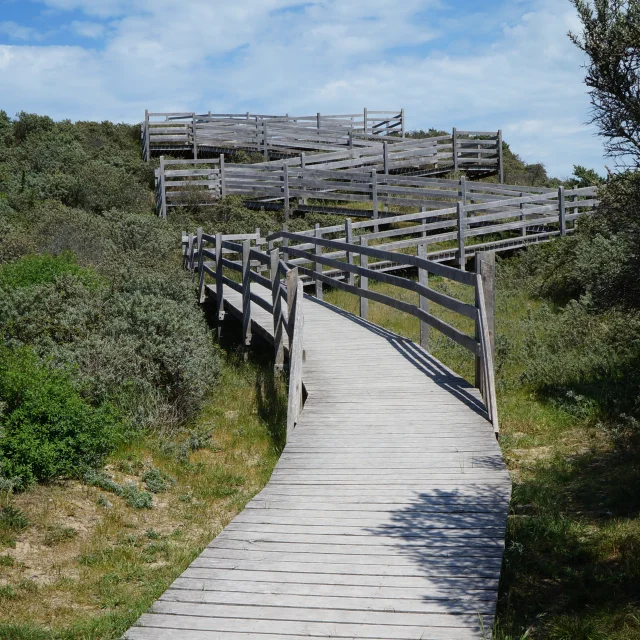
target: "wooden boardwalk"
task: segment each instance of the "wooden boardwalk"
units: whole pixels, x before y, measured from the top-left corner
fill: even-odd
[[[511,482],[478,391],[412,342],[314,298],[304,296],[304,382],[308,395],[301,415],[269,483],[203,552],[125,636],[132,640],[298,640],[316,638],[459,640],[490,638],[496,603]],[[253,333],[272,334],[273,316],[253,302],[251,310]],[[225,289],[225,308],[241,316],[242,294]],[[271,301],[271,291],[252,283],[251,292]]]

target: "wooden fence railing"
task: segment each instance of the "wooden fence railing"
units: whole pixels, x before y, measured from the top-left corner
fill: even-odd
[[[253,234],[223,235],[207,235],[199,228],[196,235],[183,234],[183,254],[184,266],[198,277],[198,289],[200,302],[205,302],[205,287],[208,276],[215,284],[215,314],[219,336],[225,311],[224,296],[226,287],[242,295],[240,319],[242,326],[243,344],[251,344],[252,334],[251,303],[255,303],[273,316],[273,333],[270,337],[274,345],[276,370],[282,370],[285,362],[285,348],[288,353],[289,377],[287,424],[287,434],[291,433],[302,409],[303,397],[303,380],[302,376],[303,356],[303,287],[297,268],[282,260],[280,250],[261,251],[260,247],[267,241],[260,238],[259,229]],[[251,291],[252,282],[271,290],[271,301]]]
[[[369,136],[374,140],[393,135],[404,139],[404,111],[372,111],[365,109],[359,114],[299,116],[277,116],[246,113],[241,114],[152,113],[147,110],[141,129],[143,156],[147,161],[155,153],[174,151],[189,151],[197,159],[199,149],[245,149],[263,152],[267,160],[270,152],[289,155],[292,151],[318,151],[339,150],[347,146],[367,146],[374,143],[366,141]]]
[[[302,237],[316,237],[351,243],[365,242],[370,246],[394,253],[385,260],[370,262],[369,267],[381,272],[406,270],[407,266],[400,260],[392,259],[406,253],[424,250],[427,258],[436,262],[456,262],[461,269],[465,269],[467,260],[482,251],[500,252],[548,241],[555,237],[572,233],[579,218],[590,213],[598,204],[595,188],[587,188],[566,190],[562,188],[550,193],[531,194],[478,205],[463,205],[459,203],[454,207],[433,211],[399,215],[378,220],[354,221],[347,217],[344,224],[321,227],[317,224],[315,229],[297,233]],[[343,280],[349,275],[339,267],[326,274]],[[258,230],[252,237],[259,246],[267,243]],[[345,258],[346,253],[336,252],[329,257],[339,260]],[[299,259],[293,259],[291,264],[303,264]],[[305,278],[305,285],[312,285],[312,281]]]
[[[222,153],[219,158],[208,160],[168,160],[161,156],[159,168],[156,173],[157,203],[159,215],[166,217],[168,208],[193,205],[207,206],[228,195],[241,195],[257,206],[281,204],[287,218],[291,210],[335,213],[376,219],[385,215],[383,209],[395,206],[426,210],[442,208],[447,202],[480,202],[495,201],[512,196],[515,191],[529,194],[533,188],[467,181],[464,177],[457,180],[445,180],[427,177],[390,174],[388,169],[406,162],[390,153],[381,174],[375,168],[342,170],[319,168],[315,165],[291,166],[229,164]],[[367,203],[369,207],[354,209],[353,203]]]
[[[477,261],[477,272],[473,274],[426,259],[422,248],[417,256],[395,253],[369,245],[362,236],[357,243],[281,231],[267,237],[268,251],[260,251],[255,234],[248,236],[207,235],[200,228],[196,235],[183,234],[183,252],[185,264],[198,278],[200,300],[204,301],[208,278],[215,284],[216,316],[219,327],[225,308],[225,291],[227,287],[239,293],[242,300],[240,317],[245,345],[251,341],[251,302],[273,315],[273,338],[276,367],[284,364],[284,335],[289,339],[289,400],[287,424],[289,433],[295,424],[302,406],[303,355],[302,274],[315,284],[315,297],[322,299],[324,286],[334,287],[356,295],[360,298],[360,316],[367,320],[369,299],[418,318],[420,322],[420,344],[428,352],[430,328],[439,331],[472,354],[476,363],[475,385],[480,390],[496,434],[499,430],[495,390],[493,340],[493,272],[491,256],[483,255]],[[429,275],[438,276],[474,289],[475,303],[471,304],[429,286]],[[392,260],[418,270],[418,281],[371,269],[369,260]],[[433,314],[429,308],[432,303],[472,322],[475,328],[472,336]],[[389,284],[418,294],[418,304],[413,304],[368,288],[371,281]],[[258,294],[252,284],[258,285],[271,292],[271,300]],[[339,271],[348,274],[345,280],[330,274]],[[287,304],[288,312],[285,317],[283,302]]]

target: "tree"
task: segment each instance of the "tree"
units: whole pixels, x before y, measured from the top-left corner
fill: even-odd
[[[606,138],[605,149],[608,156],[615,158],[618,165],[640,167],[640,0],[570,0],[577,10],[583,26],[583,32],[579,34],[569,33],[571,40],[588,56],[586,84],[589,88],[593,115],[592,122],[598,125],[602,137]]]

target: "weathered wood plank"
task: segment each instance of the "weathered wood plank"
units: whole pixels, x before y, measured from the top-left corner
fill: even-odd
[[[511,483],[476,390],[414,344],[305,295],[301,369],[308,396],[270,482],[188,568],[128,635],[133,640],[204,640],[213,637],[232,637],[236,640],[278,638],[294,640],[316,636],[379,639],[480,640],[483,636],[479,621],[491,629],[496,601]],[[273,337],[275,321],[260,300],[272,307],[281,296],[279,252],[270,253],[270,288],[249,282],[251,327]],[[224,290],[225,308],[238,317],[243,317],[242,294],[229,285]],[[309,253],[310,261],[322,264],[331,253],[321,254]],[[216,296],[216,288],[207,284],[206,294]],[[227,245],[231,250],[243,249],[242,245]],[[367,268],[352,275],[369,274]],[[297,295],[303,300],[301,282]]]

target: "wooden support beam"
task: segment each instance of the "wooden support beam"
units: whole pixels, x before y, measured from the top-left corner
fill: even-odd
[[[285,238],[282,239],[282,249],[284,263],[289,261],[289,254],[287,250],[287,249],[289,245],[289,239],[285,237]],[[288,231],[288,226],[287,224],[283,224],[283,231],[286,232]]]
[[[466,176],[462,175],[460,179],[460,200],[463,206],[467,206],[467,191]]]
[[[352,220],[348,217],[345,222],[345,242],[349,244],[353,243],[353,233]],[[354,264],[354,254],[350,251],[346,251],[346,259],[348,264]],[[348,276],[348,284],[354,287],[355,283],[355,274],[349,271]]]
[[[222,199],[226,198],[227,193],[226,186],[225,163],[225,158],[224,154],[220,154],[220,194]]]
[[[484,300],[484,304],[486,311],[492,361],[495,362],[495,252],[483,251],[475,254],[475,268],[476,274],[482,277]],[[483,364],[481,355],[476,355],[475,362],[475,386],[479,389],[486,389],[486,381],[483,380]],[[481,340],[481,333],[480,320],[479,317],[476,321],[475,335],[478,342]],[[478,297],[478,291],[476,291],[476,307],[479,308],[480,304]]]
[[[377,179],[377,173],[374,168],[371,173],[371,183],[372,205],[373,213],[372,215],[374,220],[377,220],[379,215],[378,208],[378,202]],[[376,223],[374,226],[374,232],[379,232],[379,225]]]
[[[322,300],[323,298],[323,284],[321,278],[315,278],[315,295],[317,299]],[[316,238],[322,238],[322,232],[319,223],[315,223],[314,230],[314,234]],[[314,262],[314,269],[316,273],[322,274],[322,264],[319,262]],[[322,245],[316,244],[314,248],[315,255],[322,255]]]
[[[220,341],[222,334],[222,325],[224,318],[224,301],[223,278],[223,265],[222,261],[223,257],[222,238],[222,233],[216,233],[216,240],[215,250],[216,268],[216,319],[217,337]]]
[[[285,220],[288,221],[290,217],[289,183],[288,166],[285,162],[283,165],[283,174],[282,178],[283,182],[283,198],[284,196],[283,207]]]
[[[204,285],[205,285],[205,272],[203,268],[204,255],[203,254],[203,228],[197,228],[197,236],[198,272],[199,276],[198,285],[198,298],[200,303],[204,303],[206,293]]]
[[[360,317],[364,319],[368,319],[368,298],[360,295]],[[362,290],[368,290],[368,277],[360,275],[359,284],[359,288]],[[368,256],[364,254],[360,254],[360,266],[364,268],[368,268]],[[364,236],[360,236],[360,244],[363,248],[367,246],[367,238]]]
[[[242,328],[243,344],[247,346],[251,344],[251,306],[250,283],[250,240],[244,240],[242,244]]]
[[[428,323],[421,319],[420,324],[420,344],[427,352],[429,349],[429,327]],[[428,287],[428,272],[424,269],[418,268],[418,280],[421,285]],[[419,298],[419,308],[427,313],[429,312],[429,299],[426,297],[421,295]],[[418,245],[417,252],[418,257],[422,259],[427,259],[426,245]]]
[[[459,267],[463,272],[465,269],[466,260],[465,251],[465,238],[466,214],[464,205],[459,201],[457,204],[457,229],[458,251],[458,261]]]
[[[268,140],[268,134],[267,121],[263,119],[262,123],[263,127],[263,136],[264,142],[263,153],[264,159],[267,163],[269,161]]]
[[[150,158],[150,142],[149,119],[149,113],[148,109],[145,109],[145,117],[143,135],[144,133],[144,160],[149,162]]]
[[[193,148],[193,155],[194,159],[198,160],[197,141],[197,134],[196,115],[194,112],[192,115],[192,126]]]
[[[565,198],[564,187],[560,186],[558,190],[558,203],[559,215],[560,235],[565,237],[567,228],[566,223],[566,211]]]
[[[281,284],[279,266],[279,251],[277,248],[270,251],[270,277],[272,285],[273,325],[274,327],[274,368],[276,372],[281,372],[284,367],[284,318],[282,308],[282,298],[280,294],[280,288]]]
[[[160,156],[159,177],[159,183],[161,202],[160,210],[160,214],[163,219],[167,219],[167,208],[166,189],[165,166],[165,160],[164,156]]]
[[[458,167],[457,144],[457,129],[454,127],[452,131],[452,141],[453,161],[453,165],[454,171],[458,171]]]
[[[193,234],[188,234],[187,256],[187,260],[188,270],[190,270],[192,282],[195,278],[194,265],[194,238]]]
[[[291,436],[302,410],[303,400],[302,368],[303,364],[303,286],[298,274],[298,269],[294,268],[287,273],[287,294],[289,325],[289,386],[287,420],[287,439]]]
[[[499,176],[499,180],[500,184],[504,184],[504,174],[503,151],[503,145],[502,130],[498,130],[498,138],[497,142],[498,148],[498,154]]]
[[[385,175],[389,175],[389,161],[388,142],[384,141],[383,144],[383,161],[384,173]]]

